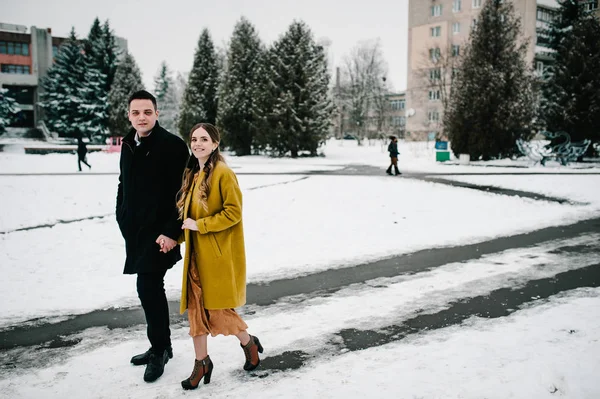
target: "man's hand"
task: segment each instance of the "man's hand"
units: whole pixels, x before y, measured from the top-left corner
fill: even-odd
[[[195,231],[199,231],[198,226],[196,221],[190,218],[188,218],[184,220],[182,225],[182,229],[187,229]]]
[[[177,244],[177,241],[174,240],[166,236],[161,234],[156,240],[156,242],[160,247],[160,251],[164,253],[166,253],[173,249]]]

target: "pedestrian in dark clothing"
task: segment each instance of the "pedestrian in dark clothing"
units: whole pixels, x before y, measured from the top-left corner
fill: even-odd
[[[133,357],[130,362],[136,365],[147,365],[144,375],[145,382],[153,382],[163,374],[165,365],[173,355],[170,337],[168,304],[164,288],[164,277],[167,271],[182,258],[177,243],[182,224],[176,204],[177,194],[181,186],[182,176],[189,157],[189,151],[184,141],[159,126],[155,96],[143,90],[135,93],[129,99],[129,119],[133,127],[121,142],[120,172],[116,205],[116,218],[125,241],[126,259],[123,274],[137,274],[137,291],[146,317],[148,338],[151,346],[147,352]]]
[[[78,165],[80,173],[82,170],[81,164],[82,162],[86,165],[87,165],[89,169],[91,169],[91,165],[87,162],[87,147],[80,134],[77,138],[77,145]]]
[[[399,152],[398,151],[397,143],[397,139],[395,136],[391,136],[391,141],[389,145],[388,146],[388,150],[391,161],[390,165],[386,171],[387,174],[392,175],[392,167],[394,168],[395,174],[396,175],[400,175],[401,173],[399,170],[397,165]]]

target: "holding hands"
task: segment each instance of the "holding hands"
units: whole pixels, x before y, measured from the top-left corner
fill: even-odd
[[[161,234],[156,240],[155,242],[160,246],[160,251],[164,253],[167,253],[177,245],[176,241],[166,236]]]
[[[199,231],[198,226],[196,221],[190,218],[188,218],[183,221],[182,229],[187,229],[195,231]]]

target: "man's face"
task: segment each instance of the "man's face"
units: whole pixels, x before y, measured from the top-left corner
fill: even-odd
[[[158,118],[158,111],[154,109],[152,101],[147,99],[134,99],[129,106],[128,118],[134,128],[140,136],[144,136],[153,129]]]

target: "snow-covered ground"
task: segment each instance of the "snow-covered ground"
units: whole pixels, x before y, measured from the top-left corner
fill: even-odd
[[[265,397],[305,397],[492,398],[600,398],[600,387],[594,373],[600,369],[600,289],[579,289],[534,302],[510,316],[491,320],[471,319],[461,325],[415,335],[395,343],[355,352],[337,353],[330,347],[344,328],[375,329],[403,322],[418,313],[440,311],[459,299],[485,295],[498,288],[523,286],[526,282],[593,265],[600,261],[600,232],[527,248],[513,249],[463,263],[448,264],[429,271],[348,287],[326,297],[306,298],[254,309],[245,319],[264,344],[267,357],[299,349],[315,358],[298,370],[272,374],[264,378],[249,378],[239,371],[244,358],[234,338],[210,339],[210,352],[216,367],[211,384],[191,393],[183,393],[178,382],[188,376],[194,359],[186,328],[173,328],[175,356],[158,382],[149,385],[142,382],[143,369],[128,365],[130,355],[147,349],[144,325],[125,330],[91,329],[79,334],[82,343],[58,352],[54,360],[26,370],[6,369],[0,375],[0,397],[15,398],[109,398],[120,397],[171,398],[193,395],[213,397],[247,397],[251,391]],[[228,157],[228,162],[238,173],[244,196],[244,214],[249,282],[263,282],[349,266],[423,249],[465,244],[600,216],[600,174],[600,169],[586,166],[514,168],[527,165],[527,161],[504,161],[471,165],[435,164],[431,143],[400,143],[402,170],[424,173],[482,173],[476,176],[443,176],[447,179],[540,193],[583,203],[570,205],[488,193],[416,180],[378,176],[310,175],[309,171],[330,171],[357,164],[387,167],[386,144],[358,147],[352,141],[330,142],[323,148],[324,157],[291,160],[262,157]],[[121,275],[125,249],[113,216],[119,154],[89,153],[92,170],[73,175],[40,175],[44,173],[73,173],[77,168],[74,154],[28,155],[18,152],[18,143],[10,143],[8,152],[0,153],[0,174],[35,173],[30,176],[0,175],[0,252],[5,256],[0,264],[0,329],[38,318],[56,320],[97,309],[138,305],[134,276]],[[167,273],[166,286],[169,299],[179,299],[181,262]],[[567,257],[551,250],[565,245],[590,249]],[[41,357],[48,349],[35,349],[19,354],[20,359]],[[531,172],[560,173],[556,175],[489,175],[496,173]]]
[[[553,194],[568,198],[577,190],[576,198],[590,203],[583,206],[570,206],[527,199],[497,195],[407,179],[390,180],[388,176],[264,176],[240,175],[239,179],[244,195],[244,216],[249,282],[267,281],[306,274],[321,270],[344,267],[423,249],[470,243],[554,225],[564,224],[600,215],[600,176],[553,176],[540,182],[539,190],[552,189]],[[117,176],[7,176],[1,177],[0,220],[1,232],[92,216],[100,218],[0,235],[0,250],[5,256],[2,267],[12,278],[0,280],[0,326],[39,317],[47,317],[81,313],[100,308],[135,305],[138,301],[133,276],[123,276],[124,244],[114,220],[114,206]],[[176,300],[180,296],[181,262],[167,274],[166,285],[169,298]],[[23,301],[19,294],[25,291],[35,292],[37,301]],[[575,187],[562,182],[573,177],[586,179]],[[56,296],[56,285],[49,282],[57,282],[70,288]]]
[[[339,169],[344,165],[356,164],[369,165],[385,168],[389,165],[389,157],[386,150],[388,142],[374,141],[358,147],[355,140],[337,140],[331,139],[319,150],[320,158],[279,159],[261,156],[236,157],[226,153],[227,162],[238,172],[251,173],[292,173],[314,171],[325,171]],[[483,173],[487,174],[500,173],[570,173],[574,171],[581,173],[600,173],[600,164],[574,164],[562,167],[558,162],[548,161],[546,168],[540,165],[532,166],[534,162],[523,157],[513,161],[509,159],[485,162],[473,162],[469,165],[460,165],[451,153],[451,162],[435,162],[434,142],[409,142],[399,141],[398,146],[400,152],[399,159],[400,170],[407,172],[445,173]],[[26,155],[23,149],[24,145],[32,145],[9,141],[4,147],[4,152],[0,153],[0,173],[73,173],[77,171],[77,155],[52,154],[44,155]],[[83,173],[118,173],[118,153],[109,153],[95,152],[88,154],[88,159],[93,167],[89,172],[86,167]]]
[[[142,382],[143,367],[134,367],[128,364],[130,355],[147,347],[144,328],[125,330],[91,329],[73,338],[83,339],[75,348],[61,350],[49,364],[36,361],[48,348],[22,354],[34,367],[6,372],[0,383],[0,392],[11,398],[62,398],[66,397],[119,398],[177,398],[196,394],[205,397],[247,398],[249,392],[260,392],[261,397],[285,398],[356,398],[364,396],[410,398],[554,398],[556,394],[568,398],[597,398],[600,392],[595,376],[600,365],[600,349],[598,345],[600,289],[583,288],[531,303],[509,317],[488,320],[472,317],[460,325],[413,335],[399,342],[354,352],[338,351],[333,343],[339,340],[338,332],[344,328],[375,329],[401,323],[418,313],[432,313],[448,307],[451,302],[461,298],[487,294],[500,287],[517,287],[532,279],[548,277],[563,271],[577,269],[598,261],[597,254],[585,254],[566,259],[548,253],[558,242],[526,249],[511,250],[476,261],[447,265],[434,271],[396,278],[373,281],[371,286],[350,287],[326,298],[309,299],[303,303],[283,302],[244,316],[252,333],[259,335],[265,348],[264,356],[275,356],[287,351],[300,350],[315,358],[299,370],[259,375],[265,378],[248,378],[241,370],[243,356],[235,338],[209,339],[209,351],[216,367],[211,384],[199,386],[199,392],[184,394],[178,383],[190,373],[194,357],[186,326],[174,328],[172,335],[175,357],[167,364],[165,373],[156,383],[149,385]],[[599,245],[597,235],[566,241],[561,245]]]

